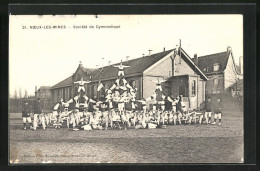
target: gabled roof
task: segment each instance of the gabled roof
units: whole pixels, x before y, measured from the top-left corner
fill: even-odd
[[[225,52],[222,52],[198,57],[198,62],[197,66],[201,69],[199,70],[203,71],[205,74],[214,73],[213,69],[213,65],[217,63],[221,64],[220,65],[220,67],[218,71],[216,72],[221,72],[225,70],[227,65],[229,54],[226,50]],[[192,58],[193,62],[195,62],[196,63],[194,58]]]
[[[202,77],[203,78],[206,80],[208,80],[208,78],[201,70],[193,61],[191,57],[190,59],[190,57],[181,47],[181,51],[182,59],[184,54],[184,57],[187,57],[183,59],[185,60],[186,59],[189,65],[194,66],[194,70],[198,72]]]
[[[53,89],[63,87],[71,86],[73,82],[73,80],[72,76],[71,76],[67,78],[51,87],[50,89]],[[81,65],[79,65],[79,68],[78,66],[77,71],[80,67],[86,74],[88,74],[96,70],[97,69],[90,68],[86,68]]]
[[[48,90],[52,87],[50,86],[41,86],[38,90],[38,91],[41,90]]]
[[[61,87],[71,86],[73,81],[72,76],[69,77],[58,83],[51,87],[51,89],[53,89]]]
[[[89,68],[81,67],[84,72],[90,73],[96,70],[97,69]]]
[[[147,56],[138,58],[123,62],[123,65],[131,66],[129,67],[124,69],[125,76],[136,75],[140,74],[140,76],[143,72],[145,70],[162,58],[173,51],[173,49],[166,51],[150,55],[151,56]],[[117,78],[118,72],[118,68],[117,68],[112,65],[119,65],[121,63],[116,63],[118,64],[115,64],[108,66],[103,67],[103,71],[102,72],[102,68],[98,68],[98,69],[90,73],[90,74],[92,77],[91,81],[98,81],[100,78],[100,80]]]
[[[130,60],[123,62],[123,65],[131,66],[129,67],[124,69],[125,76],[131,76],[142,75],[144,71],[160,60],[162,59],[174,51],[174,49],[170,49],[172,50],[165,51],[147,56],[142,57]],[[118,65],[121,63],[117,63],[112,65],[103,67],[103,68],[94,69],[86,68],[79,66],[77,70],[81,67],[85,73],[86,71],[87,73],[87,77],[91,76],[90,82],[91,81],[95,82],[96,81],[103,80],[116,79],[118,74],[118,68],[113,66],[114,65]],[[73,82],[72,75],[64,80],[55,85],[51,87],[51,89],[55,89],[55,88],[71,86]],[[192,60],[183,49],[181,51],[191,65],[195,66],[195,70],[199,72],[199,73],[203,78],[207,80],[207,76],[196,66]]]

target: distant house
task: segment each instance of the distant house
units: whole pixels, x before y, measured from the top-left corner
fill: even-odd
[[[186,103],[186,107],[193,109],[198,108],[205,98],[205,81],[207,81],[207,77],[192,60],[184,50],[178,47],[178,52],[174,49],[142,57],[130,60],[126,60],[123,64],[131,67],[124,69],[126,79],[131,86],[137,88],[137,99],[140,99],[149,97],[155,93],[156,81],[165,79],[167,80],[163,85],[163,90],[165,95],[177,97],[179,95],[183,95]],[[94,98],[98,98],[97,87],[100,80],[102,82],[106,89],[109,89],[117,78],[118,69],[112,65],[105,66],[94,70],[92,69],[85,68],[80,63],[75,73],[71,76],[51,87],[52,100],[57,101],[61,97],[67,100],[73,97],[77,94],[78,85],[73,83],[82,79],[92,81],[85,87],[87,96]]]
[[[226,51],[222,52],[199,57],[195,54],[193,60],[192,58],[193,61],[208,78],[209,79],[206,83],[206,94],[208,95],[217,94],[221,94],[226,93],[230,86],[234,84],[239,80],[243,79],[242,71],[243,69],[241,65],[242,59],[242,57],[240,57],[239,71],[237,66],[235,63],[233,55],[232,50],[229,46]]]
[[[40,98],[43,108],[43,111],[46,112],[51,112],[51,111],[53,107],[52,99],[51,94],[51,90],[50,92],[51,86],[41,86],[38,90],[36,86],[35,89],[35,98]]]
[[[244,99],[243,98],[243,91],[244,93],[243,88],[243,80],[238,80],[238,81],[234,83],[234,84],[229,87],[229,93],[231,93],[232,97],[237,98],[240,100]]]
[[[35,93],[35,97],[37,98],[44,99],[51,99],[51,91],[50,90],[51,86],[41,86],[38,90],[36,86],[35,90],[36,89]]]

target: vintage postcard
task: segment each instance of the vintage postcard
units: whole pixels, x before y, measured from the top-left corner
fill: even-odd
[[[15,15],[9,14],[9,160],[11,165],[25,164],[84,163],[244,163],[243,88],[243,15]]]

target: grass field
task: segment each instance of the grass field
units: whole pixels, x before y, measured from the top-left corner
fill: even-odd
[[[222,126],[214,125],[167,125],[167,129],[111,130],[73,131],[67,128],[55,129],[51,127],[45,130],[39,129],[35,131],[31,130],[23,130],[21,114],[10,114],[9,139],[10,159],[18,159],[20,163],[41,163],[44,161],[49,161],[53,163],[242,163],[244,147],[243,138],[243,117],[242,113],[236,112],[223,112]]]

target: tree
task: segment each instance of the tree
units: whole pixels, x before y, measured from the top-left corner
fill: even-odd
[[[24,96],[24,98],[28,98],[28,94],[27,89],[25,89]]]
[[[16,100],[17,98],[17,90],[15,88],[14,97]]]
[[[19,91],[19,98],[22,98],[22,91],[20,86]]]

